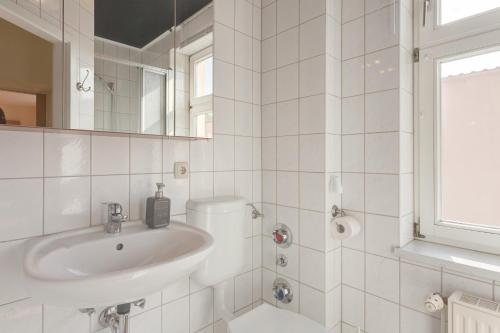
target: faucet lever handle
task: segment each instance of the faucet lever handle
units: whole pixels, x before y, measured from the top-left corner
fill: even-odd
[[[122,214],[122,212],[123,208],[122,208],[121,204],[117,203],[109,203],[108,206],[108,210],[111,216],[112,215],[118,215]]]

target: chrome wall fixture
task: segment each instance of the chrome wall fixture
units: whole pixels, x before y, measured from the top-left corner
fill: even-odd
[[[274,227],[272,232],[273,240],[278,246],[284,248],[288,248],[292,243],[292,233],[290,229],[284,224],[276,224]]]
[[[286,267],[288,264],[288,259],[285,254],[278,254],[276,260],[276,264],[281,267]]]
[[[290,303],[293,299],[293,293],[292,289],[290,285],[287,280],[280,278],[278,278],[274,281],[273,286],[273,294],[274,298],[283,303],[286,304]]]
[[[252,208],[252,218],[255,219],[259,218],[260,217],[264,217],[264,215],[256,208],[254,204],[250,203],[249,203],[246,205]]]

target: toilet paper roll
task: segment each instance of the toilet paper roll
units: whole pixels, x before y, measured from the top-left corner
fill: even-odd
[[[332,234],[333,238],[339,240],[343,240],[348,239],[355,236],[359,233],[361,228],[360,224],[354,217],[350,216],[343,216],[335,218],[332,222]]]

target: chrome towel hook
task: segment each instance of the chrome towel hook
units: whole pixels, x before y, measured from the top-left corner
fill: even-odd
[[[78,82],[76,83],[76,87],[78,91],[88,92],[92,89],[91,88],[90,86],[86,87],[84,86],[86,81],[88,78],[90,74],[90,70],[88,69],[86,69],[86,74],[84,79],[82,80],[84,81]]]

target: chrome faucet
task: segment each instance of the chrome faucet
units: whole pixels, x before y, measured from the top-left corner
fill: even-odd
[[[107,233],[116,234],[121,232],[122,223],[127,220],[127,216],[122,214],[123,208],[119,203],[108,203],[108,209],[107,220],[105,225],[105,229]]]

